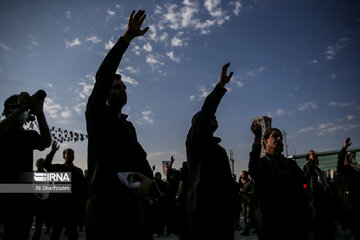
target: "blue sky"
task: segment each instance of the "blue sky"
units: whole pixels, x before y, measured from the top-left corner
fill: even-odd
[[[204,99],[218,81],[222,65],[229,61],[234,75],[217,113],[219,128],[215,134],[222,138],[222,146],[228,151],[233,148],[235,161],[235,171],[238,175],[246,167],[253,137],[249,129],[252,118],[264,115],[272,117],[273,126],[286,131],[289,154],[304,153],[309,149],[320,151],[340,149],[346,136],[352,136],[354,148],[360,146],[360,97],[359,93],[360,65],[360,7],[358,2],[337,0],[317,1],[206,0],[202,1],[189,0],[179,1],[162,0],[142,1],[8,1],[0,0],[0,99],[1,103],[10,95],[24,91],[31,93],[43,88],[48,94],[45,104],[45,112],[49,125],[85,133],[85,104],[93,86],[95,73],[107,52],[125,30],[128,17],[132,10],[145,9],[148,16],[143,25],[151,27],[146,35],[133,41],[126,52],[118,70],[122,74],[128,88],[128,103],[124,109],[136,128],[139,141],[147,152],[149,162],[160,171],[161,161],[168,160],[174,155],[176,168],[186,159],[184,143],[192,115],[200,109]],[[70,142],[61,144],[60,152],[67,147],[75,148],[75,164],[85,169],[87,141],[74,143]],[[35,158],[44,157],[49,150],[34,153]],[[58,153],[53,162],[62,162],[62,154]]]

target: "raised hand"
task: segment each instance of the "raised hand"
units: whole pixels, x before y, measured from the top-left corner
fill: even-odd
[[[261,126],[257,123],[257,122],[253,122],[251,126],[251,130],[254,134],[256,136],[260,136],[261,138],[262,132]]]
[[[225,87],[226,84],[229,83],[230,80],[233,74],[233,72],[230,72],[229,76],[227,76],[227,70],[230,65],[230,62],[229,62],[222,67],[222,71],[220,77],[219,84],[223,87]]]
[[[344,147],[346,148],[350,146],[351,146],[352,142],[351,144],[351,139],[352,138],[349,137],[345,138]]]
[[[52,145],[51,148],[52,146],[52,151],[56,152],[59,148],[59,146],[56,141],[53,141]]]
[[[251,131],[253,132],[255,136],[254,143],[256,144],[260,144],[262,135],[262,130],[261,126],[257,122],[253,122],[251,126]]]
[[[135,10],[133,10],[129,17],[127,29],[123,35],[123,37],[126,41],[130,43],[131,40],[136,37],[144,35],[149,29],[149,27],[145,27],[142,31],[141,28],[141,26],[146,17],[145,10],[139,10],[139,11],[135,13]]]

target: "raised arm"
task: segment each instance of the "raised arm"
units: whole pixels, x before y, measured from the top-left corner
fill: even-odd
[[[352,145],[351,140],[351,139],[352,138],[349,137],[345,138],[345,139],[343,147],[339,153],[338,156],[337,170],[338,172],[343,170],[344,166],[344,162],[347,152],[347,148]]]
[[[221,71],[220,78],[218,83],[212,92],[206,98],[201,110],[202,114],[203,114],[210,118],[214,116],[216,112],[218,106],[220,102],[226,91],[225,86],[225,85],[229,83],[233,74],[233,72],[231,72],[228,76],[227,74],[227,70],[230,65],[230,62],[229,62],[223,66]]]
[[[88,101],[87,110],[90,113],[97,110],[97,107],[104,107],[106,103],[113,80],[114,76],[119,65],[123,55],[128,47],[131,41],[136,37],[144,35],[148,30],[149,28],[147,27],[141,30],[141,26],[146,17],[145,10],[140,10],[135,13],[135,9],[131,14],[128,21],[128,25],[126,30],[106,56],[99,68],[96,75],[96,82],[93,89]]]
[[[43,150],[51,145],[51,136],[49,128],[43,111],[43,107],[44,101],[39,99],[35,97],[31,97],[31,109],[35,114],[39,125],[40,137],[40,145],[38,149],[38,150],[42,151]]]
[[[58,151],[59,147],[60,146],[58,146],[56,141],[53,141],[51,148],[51,149],[50,153],[46,156],[43,166],[47,171],[52,171],[52,161],[55,154]]]
[[[249,167],[249,174],[255,179],[256,179],[260,171],[260,160],[261,144],[261,140],[262,134],[261,127],[258,123],[254,122],[253,122],[251,126],[251,131],[253,132],[254,136],[254,142],[252,147],[252,151],[250,153],[250,157],[249,164],[248,169]]]

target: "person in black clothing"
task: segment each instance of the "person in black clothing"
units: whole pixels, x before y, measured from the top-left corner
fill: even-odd
[[[43,225],[45,222],[48,230],[50,228],[49,221],[50,204],[49,193],[36,193],[35,196],[36,196],[35,203],[35,209],[34,213],[35,219],[35,223],[34,225],[35,229],[32,238],[32,240],[38,240],[40,239]],[[43,166],[45,161],[45,159],[41,158],[36,161],[37,172],[45,172],[45,170]]]
[[[343,216],[342,217],[343,222],[343,226],[351,229],[354,239],[360,239],[360,179],[360,173],[355,170],[353,166],[350,158],[350,154],[347,153],[347,149],[351,144],[351,138],[347,137],[344,142],[343,147],[338,155],[337,172],[336,183],[339,197],[341,204]]]
[[[312,197],[314,201],[315,215],[315,220],[314,231],[316,239],[323,239],[329,240],[334,239],[336,231],[335,220],[333,214],[333,198],[331,189],[327,178],[324,172],[318,167],[319,161],[318,157],[313,150],[308,150],[307,161],[303,168],[305,176],[306,182],[306,189]]]
[[[146,158],[146,153],[138,141],[135,129],[131,122],[126,120],[127,116],[122,113],[122,108],[127,102],[126,87],[119,74],[115,74],[124,53],[133,39],[143,35],[149,30],[148,26],[141,31],[141,26],[146,17],[144,9],[137,12],[133,11],[129,18],[127,29],[108,53],[97,71],[95,84],[88,101],[85,114],[86,118],[88,137],[88,174],[90,181],[90,194],[87,202],[86,217],[86,236],[88,240],[97,239],[129,239],[133,240],[148,238],[144,234],[144,221],[142,200],[148,193],[152,185],[153,172]],[[131,189],[121,182],[118,176],[118,172],[134,172],[142,180],[139,189]]]
[[[6,118],[0,122],[0,183],[21,183],[22,172],[33,172],[33,150],[36,149],[42,151],[51,144],[51,135],[45,117],[43,110],[43,100],[24,92],[18,95],[13,95],[4,102],[4,107],[3,114]],[[3,239],[14,239],[19,240],[24,239],[28,239],[33,219],[33,211],[34,195],[30,193],[2,193],[0,196],[0,223],[3,223],[4,230],[3,235]],[[40,134],[33,130],[25,130],[23,126],[27,119],[26,115],[31,111],[36,117],[39,126]]]
[[[242,197],[242,206],[244,221],[244,230],[241,234],[241,235],[246,236],[250,235],[250,230],[253,219],[252,220],[253,210],[253,196],[252,198],[253,190],[253,186],[254,184],[252,178],[249,177],[247,173],[244,175],[243,182],[244,186],[240,190]]]
[[[260,158],[261,145],[261,126],[254,122],[251,127],[255,137],[254,143],[250,154],[249,167],[249,173],[254,179],[254,188],[253,193],[255,210],[256,228],[260,240],[267,239],[287,240],[292,239],[307,239],[306,227],[308,208],[309,204],[306,192],[303,186],[305,182],[304,174],[295,161],[286,158],[281,154],[283,150],[282,136],[281,131],[275,128],[271,128],[266,131],[263,138],[263,142],[266,149],[266,153],[264,157]]]
[[[235,195],[234,210],[234,230],[235,230],[240,227],[240,218],[242,206],[241,207],[241,202],[240,187],[241,187],[240,183],[237,182],[237,178],[236,174],[232,174],[233,182],[233,190]]]
[[[64,164],[52,164],[52,161],[55,154],[59,147],[55,141],[52,143],[52,150],[46,157],[44,164],[44,168],[49,172],[71,172],[71,193],[54,193],[52,202],[53,208],[53,226],[51,234],[51,240],[55,240],[59,239],[63,227],[65,227],[69,239],[78,239],[78,229],[77,229],[80,217],[82,206],[85,202],[86,190],[86,182],[82,170],[73,164],[74,158],[74,153],[73,149],[69,148],[63,151]]]
[[[219,145],[220,138],[214,137],[214,133],[218,126],[215,114],[218,106],[222,98],[226,91],[225,86],[231,79],[233,72],[227,75],[227,70],[230,65],[230,62],[223,66],[219,82],[211,93],[207,97],[200,111],[193,116],[192,125],[188,133],[186,141],[186,149],[189,172],[188,195],[188,210],[190,222],[190,228],[193,239],[205,239],[209,240],[214,239],[234,239],[233,225],[234,217],[234,213],[233,209],[235,198],[232,176],[229,162],[226,150]]]
[[[165,221],[166,209],[166,205],[164,197],[166,193],[167,189],[166,183],[162,180],[162,176],[160,172],[156,172],[155,174],[154,183],[156,191],[154,191],[153,198],[153,203],[154,201],[153,207],[154,211],[153,222],[153,230],[155,234],[159,236],[163,236],[164,234],[165,228]]]

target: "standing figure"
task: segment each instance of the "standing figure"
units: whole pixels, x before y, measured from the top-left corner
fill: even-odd
[[[97,71],[95,84],[87,103],[86,116],[88,139],[88,175],[90,182],[90,190],[86,212],[86,236],[88,240],[99,239],[127,239],[131,240],[144,239],[144,218],[142,200],[148,193],[152,185],[153,172],[146,158],[146,153],[138,141],[135,129],[131,122],[126,120],[128,116],[122,113],[122,109],[127,102],[126,86],[121,79],[121,75],[115,74],[122,57],[133,38],[144,35],[149,28],[141,30],[141,26],[146,17],[144,9],[137,12],[133,11],[129,17],[127,29],[108,53]],[[131,189],[121,182],[117,174],[123,172],[135,172],[136,176],[142,180],[139,189]]]
[[[249,174],[253,177],[254,181],[253,197],[255,209],[256,229],[260,240],[276,239],[279,240],[307,239],[306,227],[308,210],[311,211],[308,207],[309,203],[307,195],[303,186],[305,182],[305,178],[303,172],[298,166],[296,162],[285,157],[282,154],[283,149],[282,134],[280,130],[275,128],[271,128],[266,131],[263,137],[263,141],[266,151],[265,156],[260,159],[261,143],[261,129],[258,124],[253,123],[251,129],[256,137],[250,154],[249,167]]]
[[[13,95],[4,102],[4,109],[3,114],[6,118],[0,122],[0,184],[8,184],[21,183],[22,173],[33,171],[33,150],[38,150],[42,151],[51,145],[51,135],[45,117],[43,110],[44,99],[46,94],[42,91],[43,94],[35,94],[31,96],[27,93],[23,92],[18,95]],[[13,239],[17,240],[28,239],[33,219],[34,201],[35,194],[27,193],[0,193],[0,221],[4,225],[3,240]],[[39,126],[40,134],[33,130],[25,130],[23,126],[28,119],[28,115],[35,115]]]
[[[218,126],[215,114],[219,104],[226,91],[225,86],[231,79],[233,72],[227,76],[227,70],[230,64],[229,62],[223,66],[219,82],[211,93],[207,97],[200,111],[193,116],[192,125],[188,133],[186,141],[186,149],[189,172],[188,193],[188,208],[190,228],[193,239],[197,240],[202,239],[213,240],[217,239],[230,240],[234,239],[234,234],[233,230],[235,195],[233,189],[233,183],[231,170],[228,157],[225,149],[219,145],[221,139],[214,136],[214,133]]]
[[[59,240],[63,228],[65,228],[68,235],[68,240],[73,240],[78,239],[78,227],[81,217],[82,211],[82,206],[85,202],[86,192],[87,188],[83,172],[80,168],[76,167],[73,163],[75,157],[74,154],[74,150],[70,148],[64,150],[63,152],[64,164],[52,164],[52,161],[55,154],[59,147],[55,141],[52,144],[52,148],[50,152],[46,157],[44,164],[44,168],[49,172],[71,172],[71,193],[54,193],[53,195],[52,202],[53,226],[50,240]]]

